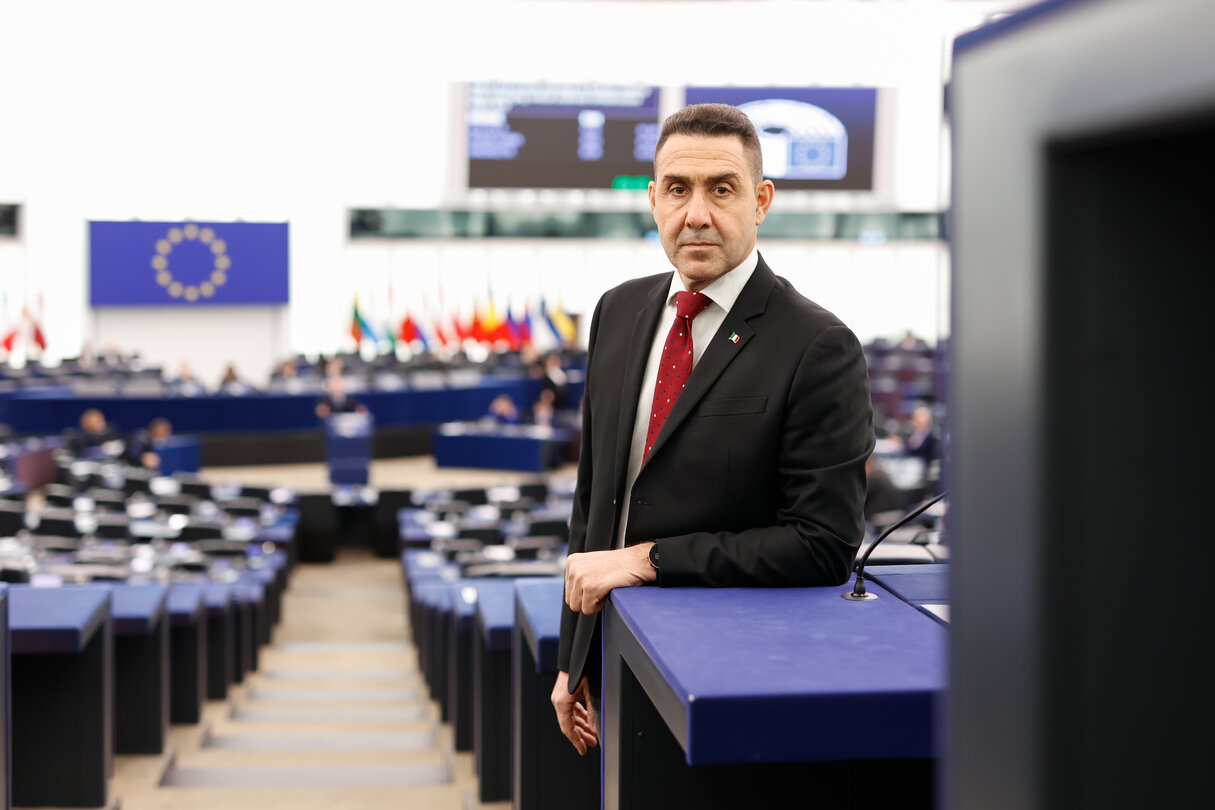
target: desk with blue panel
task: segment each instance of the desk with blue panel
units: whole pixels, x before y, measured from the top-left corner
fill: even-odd
[[[163,751],[170,722],[170,661],[169,622],[167,609],[168,587],[156,584],[136,585],[122,584],[113,586],[112,609],[115,643],[116,689],[115,697],[116,723],[116,752],[122,754],[157,754]]]
[[[447,583],[451,591],[452,613],[448,627],[447,698],[447,715],[453,731],[453,750],[464,752],[473,751],[473,647],[476,631],[476,608],[477,596],[474,584],[463,580]]]
[[[473,646],[473,684],[474,688],[473,735],[475,771],[479,781],[479,798],[481,802],[507,801],[511,794],[511,662],[515,616],[515,579],[468,580],[477,591],[476,621],[477,631]]]
[[[950,599],[949,578],[950,567],[948,563],[870,566],[865,569],[866,579],[872,580],[904,601],[918,608],[944,624],[948,624]]]
[[[158,417],[168,418],[178,433],[189,434],[248,433],[317,430],[319,426],[315,411],[320,394],[255,393],[243,396],[223,395],[140,397],[102,396],[75,396],[68,387],[19,389],[0,393],[0,420],[20,434],[51,436],[77,426],[83,410],[98,407],[106,416],[107,422],[122,433],[130,433],[145,426]],[[540,383],[522,376],[485,375],[478,381],[433,388],[405,388],[401,390],[356,392],[357,397],[381,427],[434,425],[451,420],[474,420],[485,415],[493,398],[506,393],[519,402],[534,402]]]
[[[946,628],[877,585],[878,600],[857,603],[841,599],[845,587],[791,589],[627,588],[614,591],[604,612],[603,793],[605,810],[682,807],[712,808],[814,806],[856,808],[933,808],[933,757],[939,755],[934,723],[946,680]]]
[[[206,583],[201,586],[205,608],[206,658],[206,697],[210,700],[226,700],[229,687],[237,682],[236,671],[238,664],[237,642],[239,631],[237,626],[241,619],[233,588],[229,585]]]
[[[447,628],[452,606],[450,587],[446,581],[436,578],[415,582],[411,591],[418,603],[418,623],[414,635],[420,668],[432,699],[436,701],[440,710],[440,721],[448,722],[449,710],[446,692],[447,684],[447,649],[448,637]]]
[[[174,724],[192,724],[200,722],[207,697],[208,665],[206,585],[202,583],[174,583],[169,586],[167,605],[170,621],[170,722]]]
[[[201,450],[201,444],[196,436],[172,436],[155,446],[154,451],[159,458],[160,463],[157,471],[162,475],[169,476],[179,472],[192,473],[198,472],[202,465]]]
[[[541,473],[555,469],[576,458],[580,432],[569,428],[532,425],[500,425],[477,422],[450,422],[440,425],[433,436],[432,449],[436,465],[442,467],[501,469]]]
[[[12,725],[11,730],[12,798],[14,805],[38,807],[100,807],[108,804],[114,749],[114,666],[111,586],[76,586],[45,588],[16,585],[9,588],[9,615],[11,638]]]
[[[326,463],[328,468],[330,483],[336,485],[366,485],[369,480],[369,470],[373,452],[374,418],[368,413],[353,412],[332,415],[324,421]]]
[[[512,712],[514,720],[512,736],[512,807],[516,810],[598,810],[600,798],[600,761],[594,748],[581,757],[560,730],[551,702],[551,694],[555,684],[564,588],[564,578],[538,578],[518,581],[516,588],[516,619],[513,642]]]

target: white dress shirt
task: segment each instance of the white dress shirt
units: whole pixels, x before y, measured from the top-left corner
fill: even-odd
[[[652,342],[640,392],[630,448],[624,498],[616,544],[616,549],[624,546],[632,489],[641,468],[649,426],[657,374],[668,333],[676,315],[675,295],[686,290],[679,273],[675,272],[672,276],[667,300]],[[691,331],[693,350],[693,370],[758,264],[758,252],[754,247],[750,254],[735,268],[725,273],[700,291],[713,302],[692,320]]]

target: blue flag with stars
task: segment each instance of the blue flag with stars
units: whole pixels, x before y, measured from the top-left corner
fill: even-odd
[[[91,306],[192,306],[250,304],[274,305],[288,303],[289,278],[288,223],[142,222],[93,221],[89,223],[90,297]]]

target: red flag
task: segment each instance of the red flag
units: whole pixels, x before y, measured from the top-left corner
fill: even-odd
[[[518,329],[521,347],[530,347],[532,344],[530,304],[525,306],[524,312],[518,323]]]
[[[3,339],[2,343],[3,347],[6,351],[11,353],[14,347],[20,331],[16,328],[12,328],[9,332]]]
[[[411,316],[407,315],[401,322],[398,336],[401,341],[408,343],[418,340],[418,330]]]

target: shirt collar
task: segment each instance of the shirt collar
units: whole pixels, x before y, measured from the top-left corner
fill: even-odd
[[[720,276],[700,291],[724,311],[728,313],[757,266],[759,257],[757,248],[753,248],[749,255],[736,267]],[[674,307],[675,293],[687,291],[677,270],[672,277],[667,300],[667,307]]]

